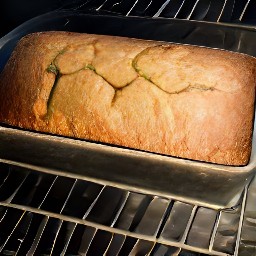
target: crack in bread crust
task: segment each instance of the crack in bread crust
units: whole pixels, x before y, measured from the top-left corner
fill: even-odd
[[[61,74],[57,72],[57,75],[56,73],[54,83],[50,91],[49,96],[47,100],[47,112],[44,117],[45,119],[49,119],[50,116],[52,111],[51,107],[52,103],[53,95],[54,95],[54,91],[55,91],[58,84],[59,79],[61,78]]]
[[[111,102],[112,107],[116,101],[118,97],[118,92],[127,87],[137,80],[140,76],[141,77],[148,81],[162,91],[170,95],[188,92],[192,90],[209,91],[217,90],[219,91],[226,92],[219,89],[212,87],[208,87],[203,84],[193,84],[189,83],[186,87],[178,91],[170,92],[161,88],[163,87],[152,80],[149,75],[146,74],[143,70],[138,67],[138,61],[143,55],[147,54],[150,49],[160,47],[167,47],[164,45],[156,45],[154,46],[147,47],[141,51],[133,58],[131,62],[131,66],[137,74],[137,76],[125,85],[121,87],[116,86],[107,79],[107,77],[99,73],[96,68],[92,63],[95,58],[95,53],[93,59],[90,62],[90,63],[83,67],[77,70],[67,73],[61,73],[61,69],[58,65],[56,60],[61,55],[65,55],[66,52],[68,52],[67,48],[60,51],[55,57],[51,63],[47,68],[46,71],[55,74],[55,80],[49,95],[47,102],[47,112],[46,116],[49,117],[51,110],[51,103],[53,96],[55,90],[58,84],[59,79],[63,76],[67,75],[71,75],[79,72],[83,70],[89,69],[104,80],[109,85],[115,90],[115,92]],[[90,44],[86,44],[83,46],[92,46],[95,52],[95,46],[96,42]]]

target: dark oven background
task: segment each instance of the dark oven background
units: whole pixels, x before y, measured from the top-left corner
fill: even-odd
[[[32,0],[0,0],[0,37],[1,37],[25,21],[36,16],[58,9],[70,9],[87,10],[95,11],[96,9],[101,11],[109,11],[116,14],[138,16],[147,16],[151,17],[156,16],[168,18],[188,19],[197,20],[227,22],[256,25],[256,1],[240,0],[216,0],[212,1],[208,0],[184,0],[186,1],[178,0],[138,0],[140,1],[132,0],[40,0],[36,1]],[[182,3],[182,9],[180,7]]]

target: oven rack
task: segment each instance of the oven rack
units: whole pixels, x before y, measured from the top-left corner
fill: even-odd
[[[133,192],[105,185],[63,176],[57,176],[50,173],[43,173],[25,168],[7,164],[1,164],[0,183],[0,255],[128,255],[242,255],[249,255],[248,252],[255,252],[256,192],[256,178],[245,190],[238,205],[232,209],[228,209],[219,211],[161,197]]]
[[[256,0],[215,0],[217,1],[209,0],[131,0],[87,0],[77,1],[71,0],[73,1],[66,1],[59,9],[65,9],[98,11],[106,11],[112,14],[118,14],[126,16],[144,16],[158,18],[156,17],[168,18],[192,20],[196,20],[212,22],[238,23],[249,24],[256,24],[256,17],[255,13],[256,5]]]

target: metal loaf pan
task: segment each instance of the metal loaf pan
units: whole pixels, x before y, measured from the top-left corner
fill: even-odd
[[[0,126],[0,161],[28,167],[40,171],[56,173],[109,184],[119,187],[151,194],[159,195],[218,209],[234,206],[239,198],[245,186],[250,180],[256,168],[256,135],[254,131],[253,148],[249,164],[244,167],[234,167],[194,161],[123,148],[80,140],[20,130],[12,127]],[[234,51],[256,56],[256,35],[255,28],[236,25],[230,25],[182,20],[112,16],[99,14],[95,15],[70,11],[59,11],[49,13],[35,18],[18,27],[0,40],[0,71],[4,66],[18,40],[26,34],[37,31],[58,30],[114,35],[197,45]]]

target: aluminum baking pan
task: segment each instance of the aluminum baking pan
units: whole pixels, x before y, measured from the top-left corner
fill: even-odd
[[[102,180],[116,186],[152,194],[159,195],[215,208],[231,207],[235,204],[245,186],[253,175],[256,168],[256,135],[253,136],[253,148],[249,164],[244,167],[235,167],[205,163],[128,149],[85,141],[37,133],[4,126],[0,128],[0,157],[2,162],[12,162],[21,165],[25,165],[48,172],[62,172],[62,175],[73,175],[80,178]],[[240,52],[256,56],[256,33],[254,27],[237,26],[184,20],[160,19],[98,15],[94,15],[70,11],[60,11],[46,14],[30,20],[17,28],[0,40],[0,71],[9,57],[18,39],[30,32],[52,30],[61,30],[123,36],[164,41],[191,44]]]

